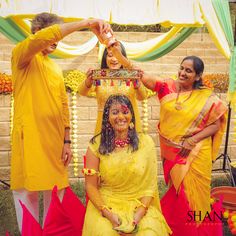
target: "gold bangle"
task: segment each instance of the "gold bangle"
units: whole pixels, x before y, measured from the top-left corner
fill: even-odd
[[[192,135],[191,139],[196,145],[198,142]]]
[[[187,142],[191,147],[195,147],[197,145],[190,143],[187,139]]]
[[[144,203],[137,199],[135,199],[138,204],[135,208],[136,209],[139,207],[143,207],[145,210],[146,212],[148,210],[148,206],[144,204]]]
[[[103,205],[100,207],[100,211],[105,210],[105,209],[109,211],[110,213],[111,211],[111,207],[110,209],[107,205]]]
[[[86,175],[92,176],[93,175],[97,174],[99,177],[100,175],[99,171],[94,170],[96,169],[83,168],[82,171],[83,174]]]
[[[193,137],[190,137],[185,140],[187,141],[189,145],[194,146],[196,146],[197,142]]]
[[[111,212],[112,208],[111,208],[106,205],[102,205],[100,208],[99,206],[101,214],[104,218],[105,217],[103,211],[103,210],[107,210],[107,211]]]

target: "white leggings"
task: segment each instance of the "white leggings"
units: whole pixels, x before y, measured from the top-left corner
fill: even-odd
[[[22,227],[23,211],[21,206],[19,200],[23,203],[33,216],[36,220],[38,223],[39,221],[39,192],[37,191],[28,191],[24,189],[19,189],[21,190],[13,190],[13,195],[15,206],[17,219],[18,225],[20,232],[22,232]],[[52,190],[47,190],[49,191],[42,191],[43,195],[43,208],[44,206],[43,213],[43,225],[45,220],[48,210],[51,200],[51,196]],[[62,201],[64,194],[64,190],[66,189],[60,189],[62,190],[58,190],[58,196],[60,200],[61,201]]]

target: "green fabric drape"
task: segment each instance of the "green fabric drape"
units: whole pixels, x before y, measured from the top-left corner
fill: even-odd
[[[229,7],[229,2],[226,0],[213,0],[213,5],[218,18],[226,36],[228,42],[230,46],[231,52],[230,62],[229,75],[230,82],[229,83],[229,93],[236,92],[236,45],[234,47],[234,39],[232,26]]]
[[[230,14],[229,4],[228,0],[213,0],[213,6],[214,8],[221,25],[223,30],[224,30],[226,36],[229,43],[232,48],[234,44],[234,39],[232,26]]]
[[[12,20],[8,18],[4,18],[0,16],[0,32],[5,35],[8,39],[10,39],[12,42],[17,43],[20,41],[24,40],[26,36],[22,31]]]
[[[231,93],[235,93],[236,91],[236,46],[234,46],[232,56],[231,54],[230,63],[230,71],[229,78],[230,76],[229,87],[229,92]],[[232,105],[236,106],[236,104],[234,104]],[[236,103],[236,100],[235,101]]]
[[[168,42],[164,45],[157,49],[142,57],[135,59],[134,60],[142,62],[154,60],[163,56],[171,51],[175,48],[180,44],[196,30],[196,28],[192,28],[185,28],[173,39]]]

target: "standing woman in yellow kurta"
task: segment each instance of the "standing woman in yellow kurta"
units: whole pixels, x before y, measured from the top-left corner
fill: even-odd
[[[40,13],[33,19],[31,28],[32,34],[20,43],[13,49],[12,56],[12,74],[14,89],[13,93],[14,97],[14,123],[12,139],[11,180],[11,188],[13,192],[19,228],[21,232],[22,220],[22,211],[19,200],[26,205],[37,221],[39,218],[38,191],[44,191],[44,216],[46,215],[50,199],[51,194],[50,190],[57,184],[61,198],[63,195],[63,189],[69,185],[68,178],[67,167],[71,159],[70,138],[69,132],[70,128],[68,104],[61,69],[47,56],[56,49],[58,41],[67,35],[82,28],[91,28],[93,32],[97,35],[105,31],[110,30],[110,26],[101,20],[95,19],[86,20],[68,23],[63,23],[59,17],[53,14],[45,13]]]
[[[137,100],[141,101],[147,98],[147,91],[141,82],[137,83],[131,83],[128,87],[126,83],[119,80],[114,80],[111,87],[111,81],[107,81],[103,80],[100,86],[96,86],[95,89],[98,107],[97,123],[96,124],[95,134],[101,133],[101,127],[103,111],[104,106],[107,99],[110,95],[119,93],[128,96],[131,101],[132,105],[134,109],[136,120],[135,125],[138,132],[142,131],[141,119],[139,113]],[[120,42],[116,42],[115,44],[104,50],[101,63],[101,69],[108,69],[115,70],[125,68],[132,69],[132,65],[129,61],[126,56],[126,52],[124,46]],[[79,93],[84,96],[88,95],[90,91],[94,90],[93,84],[92,71],[90,68],[87,73],[87,77],[79,86]],[[121,55],[124,60],[118,60]],[[124,65],[122,64],[124,61]]]

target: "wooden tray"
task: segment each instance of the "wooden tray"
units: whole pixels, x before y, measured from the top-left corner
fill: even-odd
[[[92,70],[92,77],[94,80],[109,79],[110,79],[129,80],[127,79],[132,80],[138,79],[140,78],[140,74],[139,70],[133,70],[119,69],[115,70],[107,69],[95,69],[97,70]]]

